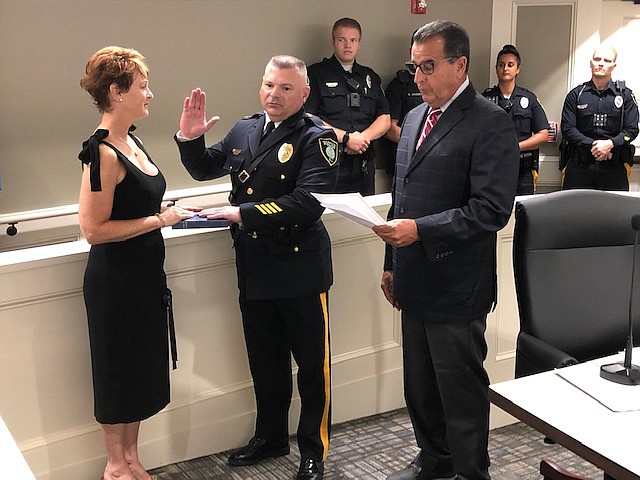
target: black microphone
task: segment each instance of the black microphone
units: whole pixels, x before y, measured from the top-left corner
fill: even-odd
[[[626,385],[640,385],[640,367],[632,365],[633,335],[633,319],[632,315],[633,309],[634,284],[636,261],[636,255],[638,247],[638,242],[640,226],[640,215],[634,215],[631,220],[632,229],[635,231],[635,235],[631,277],[631,288],[629,300],[628,324],[628,335],[625,349],[624,362],[618,362],[601,366],[600,371],[600,377],[613,382]]]

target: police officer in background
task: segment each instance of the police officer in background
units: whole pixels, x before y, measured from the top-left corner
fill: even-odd
[[[521,57],[514,45],[506,44],[498,54],[496,61],[496,73],[498,80],[498,84],[484,91],[483,95],[500,106],[511,116],[519,143],[519,169],[517,195],[528,195],[534,193],[539,169],[539,147],[547,142],[549,123],[545,112],[534,93],[526,89],[516,85],[516,78],[520,71]]]
[[[333,56],[309,67],[308,71],[311,88],[311,93],[305,104],[306,110],[319,116],[325,124],[333,128],[342,146],[342,153],[340,157],[339,179],[336,188],[336,193],[359,192],[363,195],[375,194],[375,152],[374,141],[384,135],[390,127],[389,105],[382,90],[380,77],[371,69],[356,63],[356,55],[360,47],[361,35],[361,26],[355,19],[343,18],[335,22],[332,31]]]
[[[422,96],[417,86],[414,81],[414,77],[407,69],[401,69],[396,72],[396,76],[390,82],[385,92],[390,108],[391,126],[384,136],[385,142],[388,147],[388,156],[386,164],[386,171],[390,174],[394,173],[396,150],[400,136],[403,119],[409,111],[423,102]]]
[[[638,134],[638,106],[632,91],[626,87],[624,81],[611,81],[612,72],[616,65],[617,53],[611,46],[601,45],[594,51],[590,64],[592,75],[591,80],[582,84],[570,91],[565,99],[562,114],[561,129],[563,137],[561,147],[560,168],[563,172],[562,189],[592,188],[602,190],[628,190],[631,170],[635,148],[631,143]]]
[[[289,454],[288,412],[292,393],[291,353],[299,366],[298,384],[302,405],[297,433],[298,446],[302,458],[296,480],[321,480],[328,447],[331,421],[330,355],[327,293],[332,283],[331,247],[329,236],[320,218],[323,208],[310,192],[330,193],[334,189],[338,171],[337,165],[338,145],[334,132],[318,119],[305,114],[303,104],[309,93],[305,63],[291,56],[275,56],[267,63],[259,95],[263,111],[239,121],[220,142],[206,149],[204,135],[220,118],[206,119],[204,92],[196,88],[185,101],[177,139],[182,162],[195,180],[206,180],[230,174],[232,183],[231,206],[203,210],[200,214],[213,218],[225,218],[230,222],[235,252],[242,318],[250,368],[254,382],[257,410],[255,434],[248,444],[230,455],[228,463],[233,466],[251,465],[268,458]]]

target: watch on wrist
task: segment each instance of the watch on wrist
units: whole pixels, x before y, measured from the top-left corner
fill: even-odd
[[[345,132],[343,136],[342,141],[343,146],[346,146],[348,143],[350,137],[350,133],[346,132]]]

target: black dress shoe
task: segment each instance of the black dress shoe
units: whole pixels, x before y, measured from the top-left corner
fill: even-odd
[[[421,480],[422,467],[418,464],[420,455],[418,455],[405,469],[397,472],[393,473],[387,477],[387,480]]]
[[[228,457],[228,464],[232,466],[245,466],[255,464],[267,458],[283,456],[289,454],[290,450],[288,443],[283,446],[275,446],[267,442],[267,440],[256,437],[253,437],[247,445],[237,450]]]
[[[455,474],[453,473],[449,473],[441,475],[437,474],[432,474],[429,472],[423,470],[421,458],[421,454],[418,454],[414,460],[403,470],[393,473],[387,477],[387,480],[454,480]]]
[[[316,461],[312,459],[307,458],[303,458],[301,461],[298,473],[295,480],[322,480],[323,476],[324,468],[323,462]]]

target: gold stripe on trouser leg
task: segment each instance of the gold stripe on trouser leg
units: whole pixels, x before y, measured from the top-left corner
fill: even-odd
[[[561,170],[561,190],[564,186],[565,176],[567,166]]]
[[[325,387],[325,402],[320,429],[320,435],[323,446],[323,461],[326,460],[328,454],[329,440],[329,413],[331,397],[330,363],[329,329],[328,318],[327,293],[325,292],[320,294],[320,299],[323,311],[325,336],[324,343],[324,363],[323,368]]]
[[[627,178],[628,183],[630,183],[631,172],[632,166],[627,163],[624,163],[624,166],[626,170]]]

